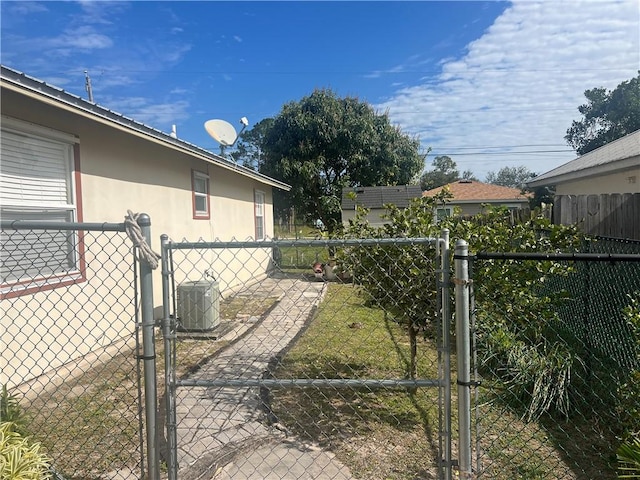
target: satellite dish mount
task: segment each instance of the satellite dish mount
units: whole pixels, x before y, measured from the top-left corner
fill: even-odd
[[[240,122],[242,125],[240,132],[236,132],[235,128],[229,123],[223,120],[217,119],[209,120],[205,122],[204,126],[209,135],[220,144],[220,155],[224,156],[225,148],[234,146],[238,139],[240,134],[243,132],[248,125],[248,121],[246,117],[241,117]]]

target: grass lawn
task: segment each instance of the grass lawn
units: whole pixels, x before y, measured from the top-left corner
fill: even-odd
[[[372,391],[347,388],[302,388],[272,390],[272,408],[281,425],[300,438],[329,448],[359,479],[437,479],[438,425],[437,388],[423,388],[413,393],[401,388]],[[615,478],[608,456],[612,440],[597,423],[597,418],[546,419],[539,422],[524,422],[519,414],[495,400],[495,390],[503,387],[487,383],[480,389],[478,431],[479,443],[473,442],[475,466],[475,450],[480,446],[482,479],[597,479]],[[402,327],[387,318],[381,310],[367,306],[363,296],[351,285],[330,284],[325,299],[305,332],[283,358],[273,374],[277,378],[339,378],[384,379],[403,378],[408,368],[409,356],[408,337]],[[418,377],[437,378],[437,355],[434,341],[422,339],[418,346]],[[453,431],[456,439],[456,388],[453,384]],[[457,458],[455,442],[452,457]],[[455,369],[455,356],[451,363]]]
[[[434,463],[438,442],[438,425],[437,388],[421,389],[412,394],[403,388],[378,390],[342,388],[307,388],[303,389],[278,389],[273,391],[272,409],[282,424],[303,439],[316,442],[331,449],[359,478],[373,479],[396,478],[400,479],[437,478]],[[318,309],[316,317],[296,344],[284,357],[274,373],[275,378],[330,378],[395,379],[404,378],[409,366],[409,347],[408,338],[401,326],[388,319],[381,310],[367,307],[356,289],[348,285],[330,284],[324,301]],[[420,378],[437,378],[437,352],[431,341],[423,341],[419,347],[418,370]]]

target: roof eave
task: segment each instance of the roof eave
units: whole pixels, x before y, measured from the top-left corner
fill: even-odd
[[[638,168],[640,160],[640,154],[635,156],[619,160],[614,163],[607,163],[557,175],[542,176],[540,179],[534,179],[526,183],[528,187],[537,187],[551,185],[555,185],[571,181],[584,179],[605,174],[610,174],[617,173],[634,168]]]
[[[447,201],[446,204],[475,204],[490,203],[494,204],[496,203],[500,204],[507,203],[528,203],[530,198],[508,199],[473,199],[457,200],[454,198]]]
[[[174,150],[190,155],[227,170],[233,171],[243,176],[251,178],[261,183],[290,192],[291,186],[285,183],[236,164],[226,159],[185,141],[174,138],[160,131],[117,113],[86,101],[76,96],[6,67],[2,66],[2,77],[0,77],[0,86],[42,102],[71,112],[123,131]],[[5,76],[5,72],[12,74],[13,79]]]

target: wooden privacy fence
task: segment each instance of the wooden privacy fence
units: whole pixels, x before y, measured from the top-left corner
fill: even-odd
[[[593,235],[640,240],[640,193],[627,193],[625,194],[558,195],[555,199],[554,210],[554,222],[558,224],[578,224],[585,233]]]

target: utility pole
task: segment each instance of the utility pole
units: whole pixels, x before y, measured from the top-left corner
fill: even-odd
[[[85,76],[85,90],[86,90],[88,94],[88,98],[89,102],[94,103],[93,95],[92,91],[91,80],[87,70],[84,70]]]

